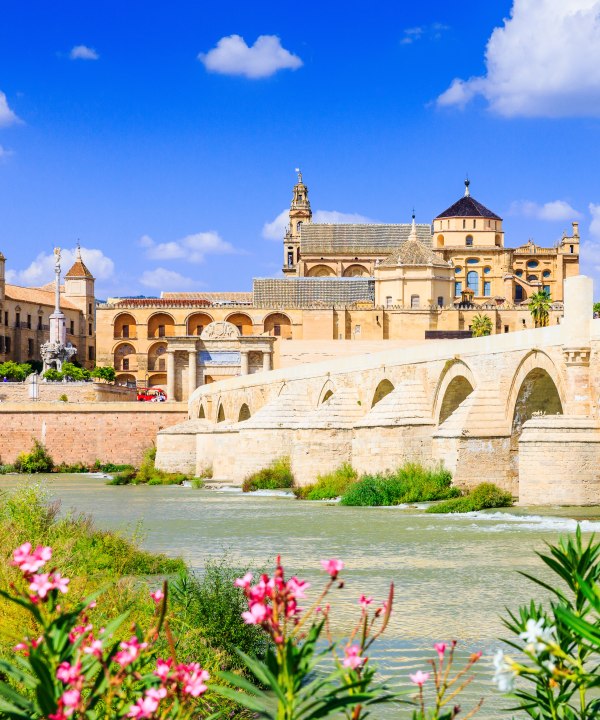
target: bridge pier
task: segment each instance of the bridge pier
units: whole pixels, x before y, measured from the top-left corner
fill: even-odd
[[[160,430],[157,435],[156,444],[156,457],[155,466],[159,469],[167,472],[184,473],[192,475],[196,475],[197,434],[203,428],[210,427],[212,432],[212,425],[206,421],[197,419],[186,421],[176,425]]]

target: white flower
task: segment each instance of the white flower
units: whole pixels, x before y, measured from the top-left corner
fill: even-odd
[[[518,636],[527,643],[526,650],[531,653],[538,654],[546,650],[548,645],[556,642],[556,629],[554,626],[544,627],[545,619],[540,617],[537,621],[531,618],[526,621],[525,630]]]
[[[542,662],[542,666],[552,674],[553,674],[556,668],[556,665],[552,662],[549,660],[545,660],[547,661]]]
[[[511,665],[507,663],[504,656],[504,652],[500,649],[495,654],[493,662],[495,668],[495,672],[492,680],[497,684],[498,688],[501,692],[510,692],[514,691],[516,674]]]

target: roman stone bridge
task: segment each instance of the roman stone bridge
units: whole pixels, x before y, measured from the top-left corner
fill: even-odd
[[[600,502],[600,424],[597,417],[600,398],[600,320],[592,320],[593,287],[591,279],[580,275],[565,281],[565,315],[560,325],[480,338],[446,341],[429,341],[417,346],[238,377],[197,388],[188,403],[189,420],[159,432],[157,464],[164,469],[198,473],[211,466],[214,480],[239,484],[246,475],[269,464],[275,458],[289,455],[298,484],[313,482],[318,474],[349,461],[360,473],[392,470],[408,460],[431,465],[441,462],[452,471],[455,483],[466,486],[489,480],[513,492],[525,504],[584,504]]]

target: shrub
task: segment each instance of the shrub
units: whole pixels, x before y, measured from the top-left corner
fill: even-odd
[[[282,457],[273,461],[269,466],[258,471],[247,477],[243,482],[242,488],[243,492],[248,492],[263,489],[276,489],[291,488],[294,483],[289,457]]]
[[[160,470],[155,467],[156,447],[153,446],[145,451],[139,470],[136,470],[130,466],[121,466],[124,468],[114,477],[106,483],[112,485],[140,484],[157,485],[181,485],[184,481],[188,481],[191,479],[188,475],[180,473],[171,473]],[[105,472],[113,472],[109,470]]]
[[[5,377],[9,380],[19,381],[21,382],[25,380],[28,375],[32,373],[32,366],[28,363],[17,363],[13,361],[7,361],[0,364],[0,379]]]
[[[73,464],[61,463],[54,467],[54,472],[61,473],[84,473],[89,472],[89,467],[82,462],[78,462]]]
[[[482,483],[464,496],[448,500],[432,506],[427,509],[427,512],[434,513],[459,513],[476,511],[484,509],[503,507],[509,507],[514,503],[511,494],[502,490],[492,483]]]
[[[64,393],[59,396],[59,401],[64,402],[68,402],[68,396]]]
[[[343,495],[351,484],[353,484],[358,478],[358,474],[349,463],[344,463],[332,472],[317,476],[317,483],[294,489],[294,492],[297,498],[308,500],[320,500],[337,498]]]
[[[134,470],[133,466],[126,464],[115,464],[110,462],[106,463],[102,463],[97,459],[91,467],[89,471],[96,472],[113,473],[128,470]]]
[[[39,473],[52,472],[54,463],[51,457],[47,452],[44,445],[36,439],[34,439],[34,445],[31,453],[21,453],[14,462],[14,467],[17,472],[26,473]]]
[[[60,382],[63,378],[62,373],[53,368],[50,368],[44,372],[42,377],[47,381],[52,382]]]
[[[135,479],[137,474],[136,468],[128,468],[122,471],[121,471],[114,475],[111,479],[107,481],[106,485],[123,485],[134,484]]]
[[[366,475],[350,485],[342,497],[341,504],[351,506],[386,506],[404,503],[422,502],[450,498],[460,495],[460,490],[451,485],[452,477],[450,472],[441,466],[433,469],[428,469],[416,463],[408,463],[392,473],[383,474],[372,476]]]
[[[109,366],[104,367],[97,367],[93,369],[90,373],[90,377],[108,382],[114,382],[116,376],[116,372],[114,368]]]

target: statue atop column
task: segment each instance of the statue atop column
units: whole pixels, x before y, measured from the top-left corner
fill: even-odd
[[[60,300],[61,248],[54,248],[55,264],[55,308],[49,319],[50,327],[50,332],[49,341],[42,344],[40,348],[41,355],[43,362],[43,372],[49,369],[55,369],[60,372],[64,362],[68,362],[77,352],[77,348],[70,343],[66,343],[66,319],[60,308]]]

